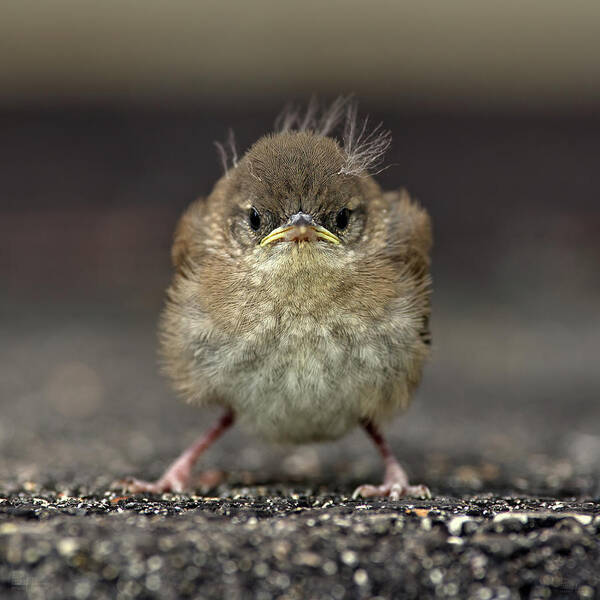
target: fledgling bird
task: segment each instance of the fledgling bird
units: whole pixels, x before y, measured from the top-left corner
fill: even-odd
[[[366,121],[358,122],[355,103],[342,98],[320,113],[312,102],[305,114],[289,110],[280,118],[275,132],[258,140],[238,162],[234,149],[233,161],[208,197],[194,202],[183,215],[176,229],[172,255],[175,271],[159,330],[165,367],[179,393],[192,404],[220,404],[226,411],[217,425],[178,458],[156,483],[129,479],[130,492],[182,491],[189,486],[192,467],[202,452],[236,419],[269,440],[298,443],[339,438],[360,424],[372,438],[385,461],[384,484],[359,486],[354,495],[377,496],[430,495],[426,486],[411,484],[379,430],[380,424],[409,404],[429,349],[431,227],[427,213],[403,191],[383,192],[371,175],[390,144],[390,134],[378,127],[369,132]],[[342,120],[346,122],[339,141],[331,136]]]

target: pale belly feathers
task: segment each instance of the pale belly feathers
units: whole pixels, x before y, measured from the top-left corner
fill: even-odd
[[[378,419],[408,404],[410,393],[410,373],[414,368],[414,329],[406,319],[390,317],[365,329],[358,320],[348,315],[340,320],[339,316],[327,323],[318,324],[308,315],[300,317],[296,315],[286,323],[267,316],[251,335],[242,338],[217,336],[203,342],[195,351],[196,368],[211,379],[211,387],[216,397],[233,408],[240,421],[268,439],[291,442],[303,442],[338,438],[366,418]]]

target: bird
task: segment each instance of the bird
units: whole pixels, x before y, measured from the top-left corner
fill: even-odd
[[[408,407],[430,352],[430,254],[433,240],[428,212],[404,190],[383,191],[375,179],[392,136],[381,124],[371,128],[368,118],[360,119],[355,99],[342,96],[326,107],[311,101],[306,109],[288,106],[278,118],[273,131],[259,138],[239,159],[232,132],[227,144],[217,144],[225,169],[209,196],[193,201],[177,223],[171,255],[174,272],[159,326],[162,363],[178,394],[192,405],[220,405],[224,411],[217,423],[177,458],[157,481],[127,480],[129,492],[183,492],[191,486],[192,469],[202,453],[236,421],[268,441],[297,444],[337,439],[360,426],[372,440],[383,459],[385,474],[382,485],[364,484],[355,489],[354,497],[431,497],[426,485],[412,485],[382,432],[382,425]]]

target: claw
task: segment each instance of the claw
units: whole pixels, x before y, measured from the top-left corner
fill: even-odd
[[[131,477],[117,482],[117,485],[130,493],[152,493],[161,494],[166,492],[181,493],[188,487],[189,482],[186,478],[168,477],[163,477],[154,482],[146,481]]]
[[[353,493],[352,498],[355,499],[359,497],[387,497],[391,500],[398,500],[403,497],[415,497],[429,499],[432,497],[428,487],[424,485],[406,485],[398,483],[384,484],[378,486],[367,484],[357,487]]]

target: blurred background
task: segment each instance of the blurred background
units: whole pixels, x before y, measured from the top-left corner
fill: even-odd
[[[407,187],[430,211],[435,226],[433,339],[435,351],[413,408],[391,428],[394,445],[408,458],[411,471],[442,489],[449,484],[443,473],[485,490],[504,463],[514,465],[506,481],[517,489],[528,477],[551,489],[559,479],[583,491],[600,469],[600,371],[598,361],[600,282],[600,162],[600,4],[593,1],[420,2],[414,1],[190,2],[90,3],[68,0],[41,3],[24,0],[2,3],[0,25],[0,482],[107,480],[131,473],[154,477],[214,416],[180,404],[157,372],[155,326],[170,276],[169,247],[177,216],[195,197],[209,193],[221,170],[213,144],[233,128],[242,151],[266,131],[287,100],[305,102],[314,92],[324,101],[353,91],[363,112],[392,130],[394,142],[379,180],[385,188]],[[274,450],[248,435],[230,433],[206,458],[205,464],[264,478],[308,478],[333,471],[356,478],[377,476],[377,456],[359,431],[336,445]]]

